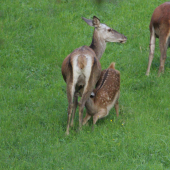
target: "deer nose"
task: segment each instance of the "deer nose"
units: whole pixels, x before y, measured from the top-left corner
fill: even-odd
[[[126,42],[127,38],[126,36],[122,37],[124,38],[124,42],[125,40]]]
[[[119,42],[121,43],[125,43],[127,41],[127,37],[125,36],[123,36],[121,41]]]

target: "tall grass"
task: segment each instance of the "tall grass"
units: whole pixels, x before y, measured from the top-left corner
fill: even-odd
[[[149,51],[149,22],[154,9],[160,4],[164,2],[163,0],[153,0],[147,1],[131,0],[127,1],[121,0],[106,0],[102,3],[96,3],[96,1],[84,0],[77,1],[69,0],[40,0],[36,1],[30,0],[2,0],[0,4],[0,121],[0,169],[49,169],[130,169],[147,170],[159,169],[157,170],[170,169],[170,139],[169,135],[170,131],[170,84],[169,80],[170,70],[170,59],[166,58],[165,73],[161,77],[157,77],[160,54],[157,39],[155,55],[152,66],[150,76],[146,78],[145,73],[147,66]],[[104,23],[127,36],[128,40],[125,44],[108,43],[106,50],[100,61],[103,69],[107,68],[112,61],[116,62],[116,67],[121,73],[120,117],[117,120],[114,109],[111,110],[109,116],[104,119],[98,121],[93,132],[91,130],[91,120],[88,126],[83,127],[82,131],[78,132],[78,114],[76,114],[75,125],[70,131],[70,136],[65,136],[66,125],[67,121],[67,108],[66,85],[61,74],[61,65],[65,57],[75,49],[83,45],[90,45],[94,28],[88,26],[80,17],[83,16],[90,19],[95,15]],[[167,55],[170,56],[169,49]]]

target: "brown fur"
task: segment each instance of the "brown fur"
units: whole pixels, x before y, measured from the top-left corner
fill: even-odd
[[[115,68],[115,63],[114,62],[110,64],[109,68],[110,68],[114,70]]]
[[[120,72],[114,68],[115,63],[112,63],[109,67],[108,69],[102,71],[100,78],[97,84],[95,89],[93,90],[94,94],[94,96],[93,98],[89,98],[85,105],[87,110],[86,115],[86,116],[83,121],[83,125],[84,124],[89,120],[92,115],[93,118],[93,124],[95,124],[96,123],[98,119],[102,118],[108,115],[110,110],[114,105],[115,107],[117,116],[117,118],[119,114],[118,109],[118,103],[120,87]]]
[[[70,119],[72,114],[72,118],[71,125],[73,125],[73,121],[78,102],[78,95],[80,95],[81,99],[79,103],[79,126],[81,129],[82,121],[83,109],[85,104],[97,82],[100,76],[101,71],[101,67],[99,61],[99,60],[104,52],[106,47],[106,43],[109,42],[116,42],[125,43],[127,39],[123,34],[121,34],[109,27],[104,24],[100,23],[100,20],[96,17],[94,15],[93,20],[87,19],[82,17],[83,20],[89,25],[95,27],[93,35],[92,42],[90,46],[83,46],[77,49],[76,49],[64,59],[62,66],[62,72],[63,78],[67,84],[67,90],[68,108],[68,112],[67,127],[66,134],[69,134]],[[88,68],[90,64],[88,61],[92,61],[91,66],[91,68],[89,68],[89,72],[87,71],[86,66],[88,62]],[[74,64],[76,60],[76,65],[82,70],[78,70],[74,65]],[[86,81],[86,77],[89,77],[88,72],[90,75],[88,82]],[[76,68],[77,70],[73,69]],[[90,71],[92,68],[91,73]],[[76,79],[76,84],[75,82]]]
[[[78,95],[76,94],[80,93],[81,99],[79,103],[79,124],[80,128],[81,128],[83,116],[83,110],[85,103],[90,96],[90,95],[98,80],[100,76],[101,70],[101,66],[99,61],[96,57],[95,53],[94,52],[90,47],[86,46],[79,47],[81,48],[76,49],[64,59],[62,66],[62,74],[64,79],[67,84],[67,88],[68,108],[68,114],[67,127],[66,134],[69,134],[69,130],[71,115],[72,117],[71,127],[73,125],[73,121],[75,113],[78,103]],[[85,80],[86,76],[85,73],[80,75],[76,80],[76,84],[73,84],[74,76],[73,67],[75,67],[74,64],[75,59],[76,61],[76,56],[78,56],[77,59],[77,65],[80,69],[84,69],[87,63],[86,55],[90,57],[92,61],[91,66],[91,71],[89,79],[87,83],[88,83],[87,85]]]
[[[84,55],[80,55],[78,58],[78,67],[82,69],[87,65],[87,60],[85,56]]]
[[[81,18],[89,25],[95,27],[93,34],[92,42],[90,46],[91,50],[92,48],[96,54],[97,58],[99,59],[101,58],[103,53],[104,53],[106,47],[106,43],[109,42],[116,42],[125,43],[127,39],[123,34],[121,34],[115,30],[109,27],[108,26],[106,30],[106,27],[102,28],[102,23],[100,23],[100,20],[95,16],[93,16],[93,20],[90,20],[83,17]],[[104,35],[106,36],[103,36]]]
[[[147,70],[146,75],[149,75],[150,69],[151,64],[154,56],[155,42],[155,38],[159,38],[159,45],[161,54],[160,61],[160,65],[158,75],[159,75],[164,72],[164,66],[166,58],[167,48],[169,45],[170,47],[170,2],[166,2],[162,4],[155,9],[151,18],[149,29],[150,29],[150,50],[148,66]]]

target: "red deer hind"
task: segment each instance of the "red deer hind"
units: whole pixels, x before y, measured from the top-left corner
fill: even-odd
[[[160,64],[158,74],[159,75],[164,72],[164,64],[165,64],[167,49],[169,45],[170,47],[170,2],[165,2],[156,8],[154,11],[151,19],[149,29],[150,27],[150,52],[149,57],[148,66],[147,70],[146,75],[149,75],[151,64],[154,56],[155,44],[156,37],[159,38],[159,44],[161,55],[160,60]]]
[[[83,120],[83,126],[92,116],[93,118],[93,126],[97,121],[97,120],[106,116],[110,113],[109,112],[114,105],[115,107],[117,118],[119,114],[118,109],[118,102],[120,90],[120,74],[118,70],[115,70],[115,65],[113,62],[109,67],[108,69],[102,71],[100,78],[97,84],[95,89],[93,91],[90,98],[87,101],[85,105],[86,109],[86,115],[84,119]]]
[[[104,52],[106,47],[106,43],[109,42],[118,42],[122,43],[126,42],[126,37],[104,24],[100,23],[100,20],[96,17],[94,15],[93,20],[91,20],[84,18],[82,19],[89,25],[95,27],[94,31],[93,36],[92,42],[90,46],[83,46],[75,50],[65,58],[62,64],[62,74],[65,81],[67,85],[68,110],[68,116],[66,134],[69,134],[69,130],[71,115],[72,117],[71,126],[73,126],[73,122],[78,102],[78,95],[77,95],[80,91],[81,100],[80,98],[79,105],[79,126],[81,129],[83,118],[83,110],[86,102],[94,88],[100,76],[101,72],[101,66],[99,62],[99,60]]]

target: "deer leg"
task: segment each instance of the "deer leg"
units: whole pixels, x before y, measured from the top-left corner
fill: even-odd
[[[87,77],[86,82],[86,86],[84,88],[83,94],[81,99],[79,103],[79,126],[81,129],[83,118],[82,120],[83,116],[83,109],[85,105],[86,102],[90,96],[93,90],[93,89],[97,82],[100,76],[101,72],[99,72],[99,68],[98,68],[97,64],[94,64],[91,71],[91,74],[89,80]],[[96,70],[98,70],[98,72],[96,75]],[[95,57],[94,60],[96,60]]]
[[[160,50],[161,54],[160,61],[160,65],[158,73],[158,75],[159,77],[161,73],[164,73],[164,69],[165,61],[167,56],[166,56],[168,44],[168,37],[162,36],[160,36],[159,41]]]
[[[74,96],[74,100],[73,109],[72,116],[71,125],[70,126],[72,127],[74,123],[74,119],[77,106],[78,102],[78,95],[76,93]]]
[[[154,28],[152,28],[152,30],[150,34],[150,49],[149,58],[148,65],[146,73],[147,76],[149,76],[150,69],[152,61],[154,56],[155,44],[156,37],[155,36]]]
[[[94,125],[96,124],[97,120],[102,118],[106,116],[107,116],[107,109],[103,109],[101,110],[93,116],[93,123],[92,130],[94,130]]]
[[[91,117],[91,115],[86,112],[86,115],[84,119],[83,120],[83,125],[85,125]]]
[[[81,130],[83,118],[83,110],[84,108],[82,104],[80,102],[79,104],[79,129]]]
[[[71,116],[73,106],[74,105],[70,103],[68,107],[68,115],[67,124],[66,135],[69,135],[69,127]]]
[[[73,97],[74,91],[75,91],[73,86],[69,85],[67,85],[67,91],[68,105],[69,103],[68,108],[68,117],[67,122],[66,135],[69,135],[69,129],[71,116],[73,108]]]
[[[84,91],[81,99],[79,103],[79,127],[81,130],[83,119],[83,110],[86,102],[90,96],[92,91],[93,91],[93,87],[90,82],[87,87],[86,89],[85,87],[85,91]]]
[[[114,106],[116,111],[116,115],[118,118],[119,114],[119,105],[118,100],[117,100]]]
[[[119,114],[119,104],[118,100],[119,98],[120,92],[119,90],[118,94],[114,107],[116,111],[116,115],[118,118]]]

